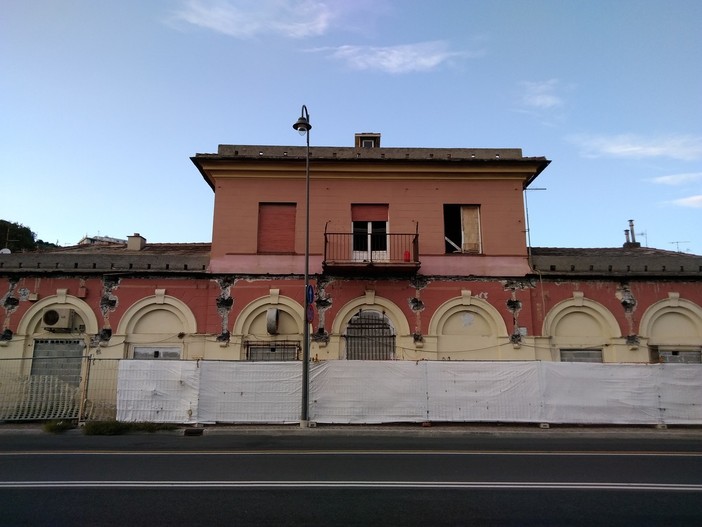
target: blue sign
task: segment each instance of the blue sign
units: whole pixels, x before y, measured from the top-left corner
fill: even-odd
[[[314,300],[314,290],[312,285],[308,285],[307,288],[306,294],[307,302],[308,304],[312,304]]]
[[[314,309],[312,305],[310,305],[308,306],[307,315],[307,322],[310,323],[313,321],[314,317]]]

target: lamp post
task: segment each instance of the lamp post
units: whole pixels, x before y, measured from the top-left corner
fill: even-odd
[[[293,128],[306,137],[306,157],[305,214],[306,219],[305,228],[305,255],[304,278],[304,309],[303,354],[301,418],[300,427],[307,427],[309,423],[309,378],[310,342],[309,325],[311,321],[309,315],[311,299],[309,283],[309,259],[310,251],[309,247],[310,231],[310,170],[309,166],[310,156],[309,150],[311,126],[309,112],[304,104],[301,109],[301,117],[293,124]]]

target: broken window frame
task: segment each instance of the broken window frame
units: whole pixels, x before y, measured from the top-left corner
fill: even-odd
[[[444,216],[444,230],[445,250],[446,254],[482,254],[482,241],[481,226],[480,205],[471,204],[444,204],[443,208]]]

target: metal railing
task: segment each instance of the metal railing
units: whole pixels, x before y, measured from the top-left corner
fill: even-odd
[[[45,420],[95,420],[114,419],[116,415],[116,397],[119,359],[97,359],[93,356],[66,357],[11,359],[0,359],[0,421]],[[76,376],[76,360],[80,361],[80,376]],[[51,367],[36,368],[37,362]],[[38,369],[43,373],[37,374]]]
[[[365,264],[379,264],[403,266],[419,266],[419,233],[375,233],[371,234],[361,233],[339,233],[325,232],[324,265],[355,264],[361,266]]]

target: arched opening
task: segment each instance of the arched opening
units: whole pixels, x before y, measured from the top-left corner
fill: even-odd
[[[395,360],[396,334],[390,321],[384,312],[360,309],[348,322],[343,336],[346,342],[345,351],[345,359],[350,360]]]

